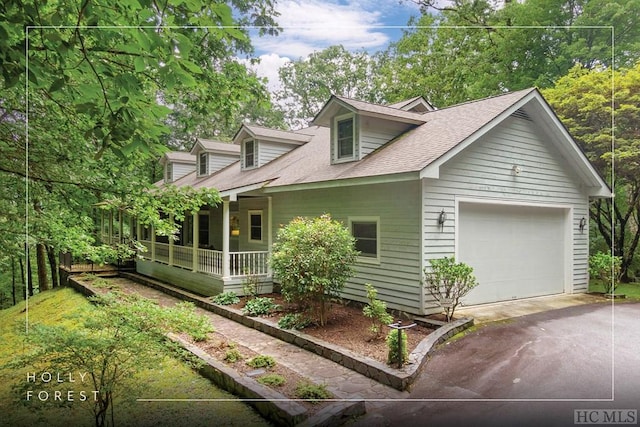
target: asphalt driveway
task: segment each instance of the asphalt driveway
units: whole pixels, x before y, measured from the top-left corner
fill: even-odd
[[[612,409],[640,411],[640,303],[621,303],[614,306],[610,304],[590,304],[545,312],[487,325],[459,340],[445,345],[436,351],[413,386],[408,400],[390,403],[379,409],[373,410],[353,425],[365,426],[504,426],[559,426],[574,425],[574,415],[581,421],[627,421],[634,426],[640,422],[633,412],[611,412]]]

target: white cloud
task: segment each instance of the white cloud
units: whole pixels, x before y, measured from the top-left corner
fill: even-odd
[[[272,93],[282,88],[279,78],[278,72],[281,67],[290,61],[289,57],[282,57],[277,54],[273,53],[271,54],[264,54],[259,57],[260,61],[258,64],[253,65],[248,63],[248,61],[243,61],[250,69],[254,70],[259,77],[266,77],[268,80],[267,89]]]
[[[354,0],[345,4],[340,4],[333,1],[307,0],[283,0],[276,5],[280,16],[275,19],[284,30],[276,37],[259,37],[252,40],[257,51],[263,53],[275,53],[281,56],[296,59],[307,56],[314,51],[321,50],[332,45],[341,44],[346,48],[351,50],[380,48],[389,42],[389,37],[375,27],[383,26],[382,13],[371,3]]]

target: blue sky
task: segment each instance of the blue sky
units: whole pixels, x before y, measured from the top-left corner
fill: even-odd
[[[271,89],[275,88],[277,77],[277,70],[288,61],[305,57],[311,53],[333,45],[341,44],[350,51],[363,49],[373,52],[385,49],[389,43],[401,38],[403,28],[411,17],[419,14],[419,6],[408,0],[279,0],[276,7],[281,16],[276,17],[278,24],[284,29],[278,37],[260,37],[256,35],[251,39],[257,55],[261,60],[261,64],[255,68],[259,75],[269,78],[271,82]]]

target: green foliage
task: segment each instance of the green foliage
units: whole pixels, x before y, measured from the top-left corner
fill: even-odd
[[[247,295],[253,297],[257,297],[261,292],[261,285],[260,276],[254,275],[249,275],[244,278],[242,283],[243,291],[244,295]]]
[[[296,385],[295,395],[301,399],[307,400],[311,403],[319,403],[320,400],[326,399],[330,399],[332,395],[326,388],[326,384],[314,384],[306,381],[302,381]]]
[[[326,214],[319,217],[310,219],[301,217],[295,218],[287,225],[279,230],[270,261],[274,274],[280,282],[282,293],[287,301],[297,303],[304,307],[312,306],[321,326],[325,325],[330,299],[338,297],[346,282],[354,273],[353,267],[357,254],[355,247],[355,240],[347,229],[339,222],[331,219],[330,215]]]
[[[601,281],[607,294],[613,294],[618,284],[620,277],[622,261],[620,257],[614,256],[609,253],[599,252],[589,257],[589,274],[591,279],[597,279]]]
[[[151,301],[134,296],[116,295],[110,293],[92,298],[97,305],[90,316],[83,316],[81,325],[70,327],[65,324],[54,325],[36,324],[31,326],[25,338],[26,345],[31,349],[31,353],[17,359],[13,362],[16,367],[28,366],[39,360],[46,360],[51,371],[67,372],[80,371],[90,373],[93,389],[99,391],[93,410],[97,425],[105,425],[108,411],[113,405],[115,395],[123,392],[122,385],[130,377],[143,369],[152,367],[157,361],[157,356],[166,351],[164,335],[168,332],[187,332],[195,337],[205,335],[212,330],[211,324],[208,320],[196,315],[192,304],[181,304],[169,309],[162,308]]]
[[[285,378],[278,374],[270,373],[272,374],[267,374],[262,376],[257,379],[258,382],[264,385],[271,387],[279,387],[285,384]]]
[[[269,369],[275,367],[276,363],[275,359],[273,357],[265,355],[259,355],[247,361],[247,365],[255,369],[261,368],[265,368]]]
[[[280,318],[278,322],[278,326],[283,329],[295,329],[299,330],[303,329],[311,323],[310,319],[302,313],[288,313]]]
[[[386,302],[377,299],[377,291],[370,283],[365,284],[367,295],[369,302],[363,309],[363,314],[372,320],[372,323],[370,329],[376,339],[379,338],[382,331],[383,326],[392,323],[393,317],[387,312]]]
[[[225,352],[224,360],[230,363],[235,363],[241,360],[245,357],[239,352],[239,350],[235,348],[231,348]]]
[[[312,53],[308,57],[286,63],[279,71],[279,77],[283,84],[281,90],[276,93],[276,98],[284,108],[287,120],[294,128],[306,126],[320,110],[326,101],[333,95],[337,95],[367,101],[380,101],[376,97],[379,91],[374,90],[373,83],[376,69],[375,58],[371,57],[366,51],[349,52],[341,45],[337,45]]]
[[[405,363],[408,359],[409,354],[408,351],[407,337],[406,333],[396,329],[392,329],[388,334],[386,338],[386,342],[388,349],[388,356],[387,361],[389,365],[395,364],[399,365]],[[402,338],[402,354],[400,354],[398,346],[398,339],[399,333]]]
[[[280,308],[278,304],[275,303],[273,298],[263,297],[257,297],[249,300],[243,308],[243,314],[250,316],[265,316],[270,314],[274,311]]]
[[[615,180],[613,190],[616,199],[595,199],[590,206],[590,217],[595,223],[597,232],[604,240],[609,250],[621,257],[621,281],[629,281],[631,270],[640,240],[640,229],[637,225],[637,213],[640,208],[640,154],[637,125],[640,120],[640,61],[632,67],[612,72],[610,68],[599,67],[590,70],[579,66],[574,67],[564,76],[557,81],[555,86],[542,92],[576,141],[603,177],[611,183],[615,157]],[[612,115],[615,115],[615,129],[612,129]],[[612,152],[613,131],[615,131],[615,145]],[[615,88],[615,103],[613,98]]]
[[[429,292],[434,298],[437,303],[443,307],[448,321],[452,319],[455,310],[459,303],[461,298],[479,284],[473,274],[473,268],[461,262],[456,264],[454,257],[446,258],[430,260],[431,268],[425,268],[424,273],[425,277],[424,281],[424,285]]]
[[[236,293],[232,291],[228,291],[217,295],[212,298],[212,302],[216,304],[223,305],[229,305],[236,304],[240,302],[240,298],[236,294]]]

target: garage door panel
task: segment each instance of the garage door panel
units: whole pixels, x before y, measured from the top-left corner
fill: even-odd
[[[564,240],[565,214],[563,209],[493,204],[460,203],[458,225],[458,259],[472,266],[480,285],[466,296],[463,301],[467,305],[484,303],[558,293],[563,292],[565,255]]]

